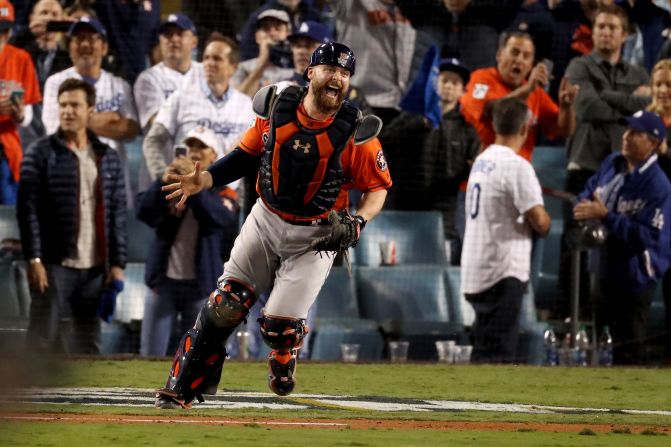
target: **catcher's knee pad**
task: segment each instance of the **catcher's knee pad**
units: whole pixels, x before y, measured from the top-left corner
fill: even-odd
[[[219,333],[211,328],[200,329],[192,327],[182,338],[174,358],[170,374],[165,388],[157,391],[157,397],[169,397],[176,401],[184,407],[189,407],[194,398],[203,401],[202,394],[215,394],[226,356],[225,341]]]
[[[217,289],[211,293],[206,306],[203,310],[206,311],[208,319],[218,328],[235,328],[245,319],[256,299],[254,292],[248,287],[241,283],[232,279],[224,279],[218,285]]]
[[[262,317],[258,319],[260,326],[260,330],[265,343],[270,347],[281,352],[286,352],[293,349],[301,347],[304,338],[308,331],[308,327],[305,325],[304,320],[286,317],[268,316],[262,313]]]

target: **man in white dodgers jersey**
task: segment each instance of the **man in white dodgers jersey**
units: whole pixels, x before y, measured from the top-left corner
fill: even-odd
[[[142,129],[147,132],[161,106],[171,94],[186,83],[194,73],[202,67],[200,63],[192,60],[192,51],[197,47],[198,41],[196,26],[185,14],[172,14],[159,26],[159,47],[162,58],[161,62],[143,71],[137,79],[133,87],[135,100]]]
[[[71,25],[68,34],[68,50],[74,66],[46,78],[44,90],[43,113],[42,118],[47,134],[55,133],[59,125],[59,116],[57,94],[60,84],[69,78],[84,80],[95,86],[96,92],[95,112],[90,119],[88,126],[103,142],[119,152],[125,176],[128,208],[132,208],[133,196],[130,186],[127,157],[124,142],[133,139],[139,132],[139,128],[130,85],[124,80],[101,68],[103,58],[108,52],[107,32],[101,23],[95,18],[86,16]]]
[[[138,112],[141,127],[144,133],[148,132],[160,108],[171,94],[188,82],[193,82],[194,77],[202,72],[202,63],[192,60],[192,51],[196,48],[198,43],[197,30],[190,18],[182,14],[170,14],[166,20],[159,26],[159,47],[162,61],[155,65],[145,70],[140,74],[133,87],[135,102]],[[138,188],[140,192],[144,191],[154,182],[147,169],[146,163],[142,162],[139,170]]]
[[[476,158],[469,177],[466,201],[466,225],[464,245],[461,261],[461,291],[474,308],[476,315],[471,334],[474,349],[472,356],[473,362],[515,362],[519,326],[518,319],[522,301],[529,279],[532,242],[532,231],[543,237],[549,232],[551,220],[544,206],[540,184],[530,163],[517,154],[526,139],[528,130],[528,108],[522,101],[512,98],[497,101],[493,110],[493,124],[496,136],[495,141]]]
[[[233,40],[215,32],[208,40],[204,51],[202,75],[195,76],[185,85],[170,96],[160,109],[143,143],[143,151],[151,177],[155,179],[161,176],[165,171],[168,161],[172,159],[173,143],[182,141],[191,129],[201,125],[214,131],[219,141],[219,150],[218,157],[222,156],[237,144],[240,134],[249,127],[254,118],[250,98],[234,89],[230,84],[230,80],[239,62],[239,52],[237,44]]]

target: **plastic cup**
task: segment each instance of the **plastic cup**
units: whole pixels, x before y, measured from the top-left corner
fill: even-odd
[[[470,363],[471,356],[473,348],[473,345],[465,345],[461,346],[455,346],[455,363],[460,364],[466,364]]]
[[[395,363],[403,362],[407,361],[409,342],[405,341],[393,341],[389,342],[389,346],[390,360]]]
[[[448,363],[454,363],[455,345],[455,341],[449,340],[440,340],[435,342],[439,362]]]
[[[359,344],[340,344],[341,349],[342,359],[345,362],[357,362],[358,358],[360,346]]]
[[[379,243],[381,259],[381,265],[386,266],[391,266],[397,264],[397,258],[396,243],[392,240],[387,241],[383,241]]]

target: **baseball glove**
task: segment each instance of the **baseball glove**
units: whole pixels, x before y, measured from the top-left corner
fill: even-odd
[[[330,234],[311,242],[311,248],[319,252],[323,251],[338,252],[346,251],[348,248],[356,246],[359,239],[361,228],[360,217],[354,217],[345,209],[338,211],[331,211],[328,218],[331,229]]]

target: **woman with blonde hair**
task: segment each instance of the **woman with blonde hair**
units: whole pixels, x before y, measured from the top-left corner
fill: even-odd
[[[667,129],[667,140],[660,145],[658,162],[660,166],[671,180],[671,151],[669,151],[669,144],[671,140],[669,133],[671,129],[671,59],[662,59],[654,65],[651,75],[651,91],[652,101],[648,109],[658,114],[663,120]],[[664,276],[662,281],[665,306],[665,336],[664,334],[666,353],[664,363],[671,364],[671,268]]]

